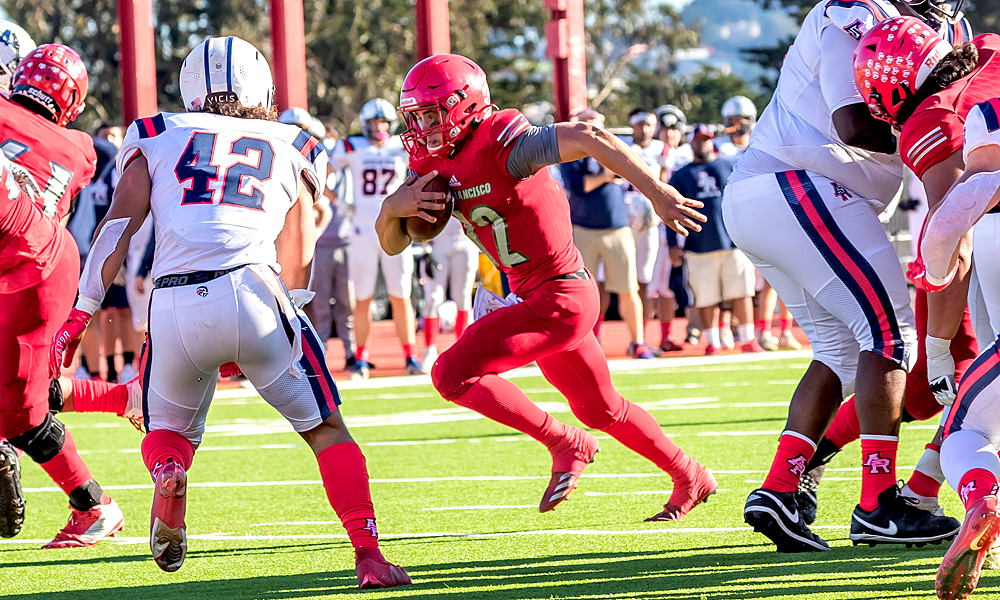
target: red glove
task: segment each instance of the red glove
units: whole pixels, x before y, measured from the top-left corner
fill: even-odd
[[[957,265],[946,277],[943,284],[935,284],[928,281],[926,268],[922,256],[918,255],[916,259],[908,265],[908,270],[905,276],[919,289],[928,292],[935,292],[940,291],[948,287],[957,272]]]
[[[70,367],[76,350],[93,315],[73,308],[66,321],[54,336],[50,349],[49,366],[49,376],[56,379],[60,373],[60,367]]]
[[[220,377],[231,377],[244,375],[236,362],[227,362],[220,366]]]

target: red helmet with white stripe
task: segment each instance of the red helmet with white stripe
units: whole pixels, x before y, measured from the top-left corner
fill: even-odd
[[[77,52],[67,46],[59,44],[45,44],[38,47],[22,59],[13,77],[11,89],[11,99],[24,98],[48,111],[56,125],[63,126],[75,119],[85,107],[85,100],[88,90],[89,81],[85,65]]]
[[[873,116],[898,128],[898,117],[900,109],[904,102],[915,94],[941,59],[952,50],[952,46],[941,38],[921,19],[914,17],[897,17],[884,20],[866,33],[859,42],[854,55],[854,72],[857,85]]]
[[[399,110],[406,125],[406,130],[400,137],[408,152],[414,158],[437,155],[445,155],[466,135],[473,124],[487,117],[492,111],[490,93],[485,72],[473,61],[463,56],[451,54],[442,54],[429,57],[417,63],[409,72],[404,80],[401,93]],[[437,120],[423,126],[416,115],[429,109],[437,111]],[[430,148],[431,137],[441,135],[441,144]]]

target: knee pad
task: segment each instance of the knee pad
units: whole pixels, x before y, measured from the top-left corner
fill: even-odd
[[[16,437],[9,439],[11,444],[22,451],[38,464],[46,463],[57,455],[62,449],[65,442],[66,432],[64,425],[49,412],[41,424]]]

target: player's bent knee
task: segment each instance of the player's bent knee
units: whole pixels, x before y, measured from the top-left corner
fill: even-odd
[[[47,414],[44,421],[39,425],[9,440],[12,445],[21,450],[37,463],[42,464],[54,458],[62,449],[65,442],[66,433],[65,426],[57,419],[50,414]]]
[[[433,385],[440,395],[446,400],[454,402],[464,394],[474,384],[474,378],[463,376],[451,359],[452,350],[450,349],[440,355],[433,365],[430,373]]]

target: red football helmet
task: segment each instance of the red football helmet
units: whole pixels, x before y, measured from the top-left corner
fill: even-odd
[[[952,46],[940,37],[920,19],[915,17],[895,17],[883,21],[868,31],[860,40],[854,55],[854,71],[856,83],[873,116],[898,127],[897,119],[901,105],[917,91],[941,59],[952,50]]]
[[[53,121],[60,126],[64,126],[77,117],[84,108],[89,83],[85,65],[76,51],[64,45],[58,44],[46,44],[38,47],[22,59],[14,75],[11,88],[11,97],[23,96],[51,112]]]
[[[406,130],[400,137],[409,154],[415,158],[448,153],[466,134],[472,124],[490,115],[492,108],[486,73],[473,61],[463,56],[451,54],[441,54],[426,58],[415,65],[406,76],[402,87],[399,110],[406,125]],[[438,109],[438,120],[436,125],[422,129],[414,113],[427,109]],[[437,134],[442,134],[442,145],[435,148],[428,148],[427,138]]]

